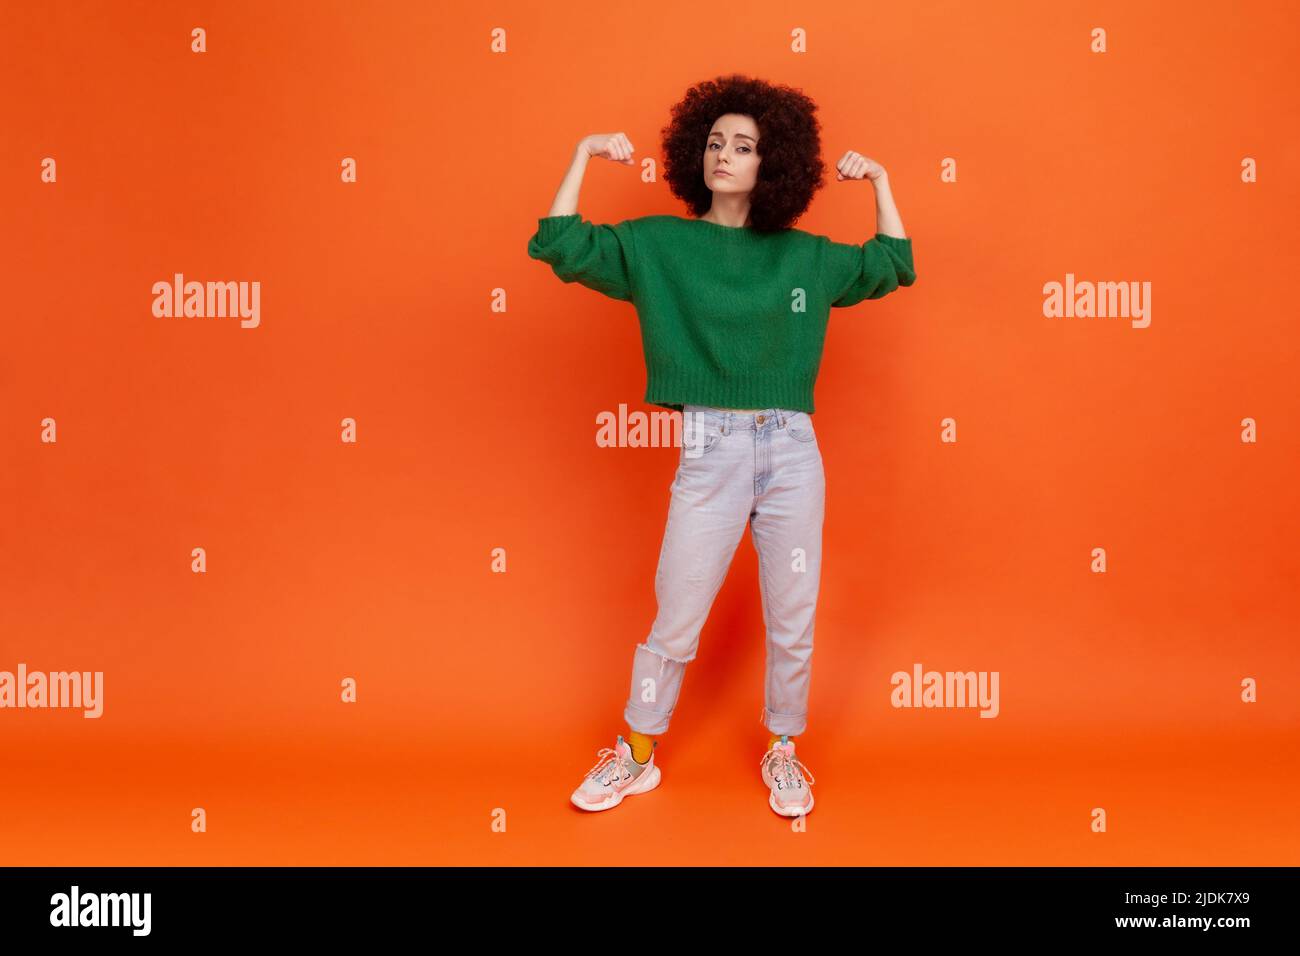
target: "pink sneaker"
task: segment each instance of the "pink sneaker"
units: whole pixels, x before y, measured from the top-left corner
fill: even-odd
[[[763,756],[761,764],[762,780],[770,789],[769,804],[775,812],[784,816],[801,816],[811,811],[814,801],[810,786],[814,781],[809,770],[809,776],[806,780],[802,771],[808,769],[795,756],[795,744],[784,735]]]
[[[659,785],[661,777],[660,769],[654,764],[654,750],[657,746],[657,740],[652,746],[651,755],[645,764],[639,764],[632,757],[630,747],[620,734],[614,748],[602,748],[599,752],[601,759],[587,774],[582,783],[571,795],[571,802],[583,810],[598,811],[615,807],[627,796],[648,792]]]

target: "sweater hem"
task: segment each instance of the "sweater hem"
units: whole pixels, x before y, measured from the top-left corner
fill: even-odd
[[[752,380],[742,382],[690,381],[684,376],[670,379],[653,378],[648,382],[644,402],[680,411],[687,404],[736,409],[777,408],[814,413],[813,383],[788,379],[765,382]]]

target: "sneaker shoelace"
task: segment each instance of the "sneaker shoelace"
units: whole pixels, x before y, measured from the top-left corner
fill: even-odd
[[[599,751],[600,758],[595,766],[589,770],[587,776],[611,786],[622,784],[625,772],[630,773],[629,758],[622,755],[614,748],[605,747]],[[609,776],[607,780],[599,780],[604,776]]]
[[[781,780],[788,788],[793,787],[796,773],[809,785],[815,782],[811,770],[796,757],[778,744],[764,754],[761,766],[772,760],[775,765],[769,769],[769,774],[774,778]],[[808,777],[803,775],[803,770],[808,770]]]

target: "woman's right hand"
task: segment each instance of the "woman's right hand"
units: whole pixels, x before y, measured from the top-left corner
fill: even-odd
[[[632,158],[633,146],[623,132],[591,134],[582,140],[578,148],[588,156],[594,156],[620,162],[629,165],[635,165]]]

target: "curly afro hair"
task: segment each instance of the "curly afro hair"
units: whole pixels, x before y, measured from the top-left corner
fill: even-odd
[[[735,73],[696,84],[672,109],[671,121],[663,130],[664,177],[674,195],[686,202],[694,216],[701,216],[711,208],[713,195],[703,176],[703,157],[709,132],[718,117],[730,113],[750,115],[760,132],[756,150],[761,159],[754,188],[750,195],[750,221],[755,232],[774,232],[790,228],[808,208],[816,191],[821,188],[824,165],[820,157],[820,124],[815,116],[816,102],[799,90]]]

